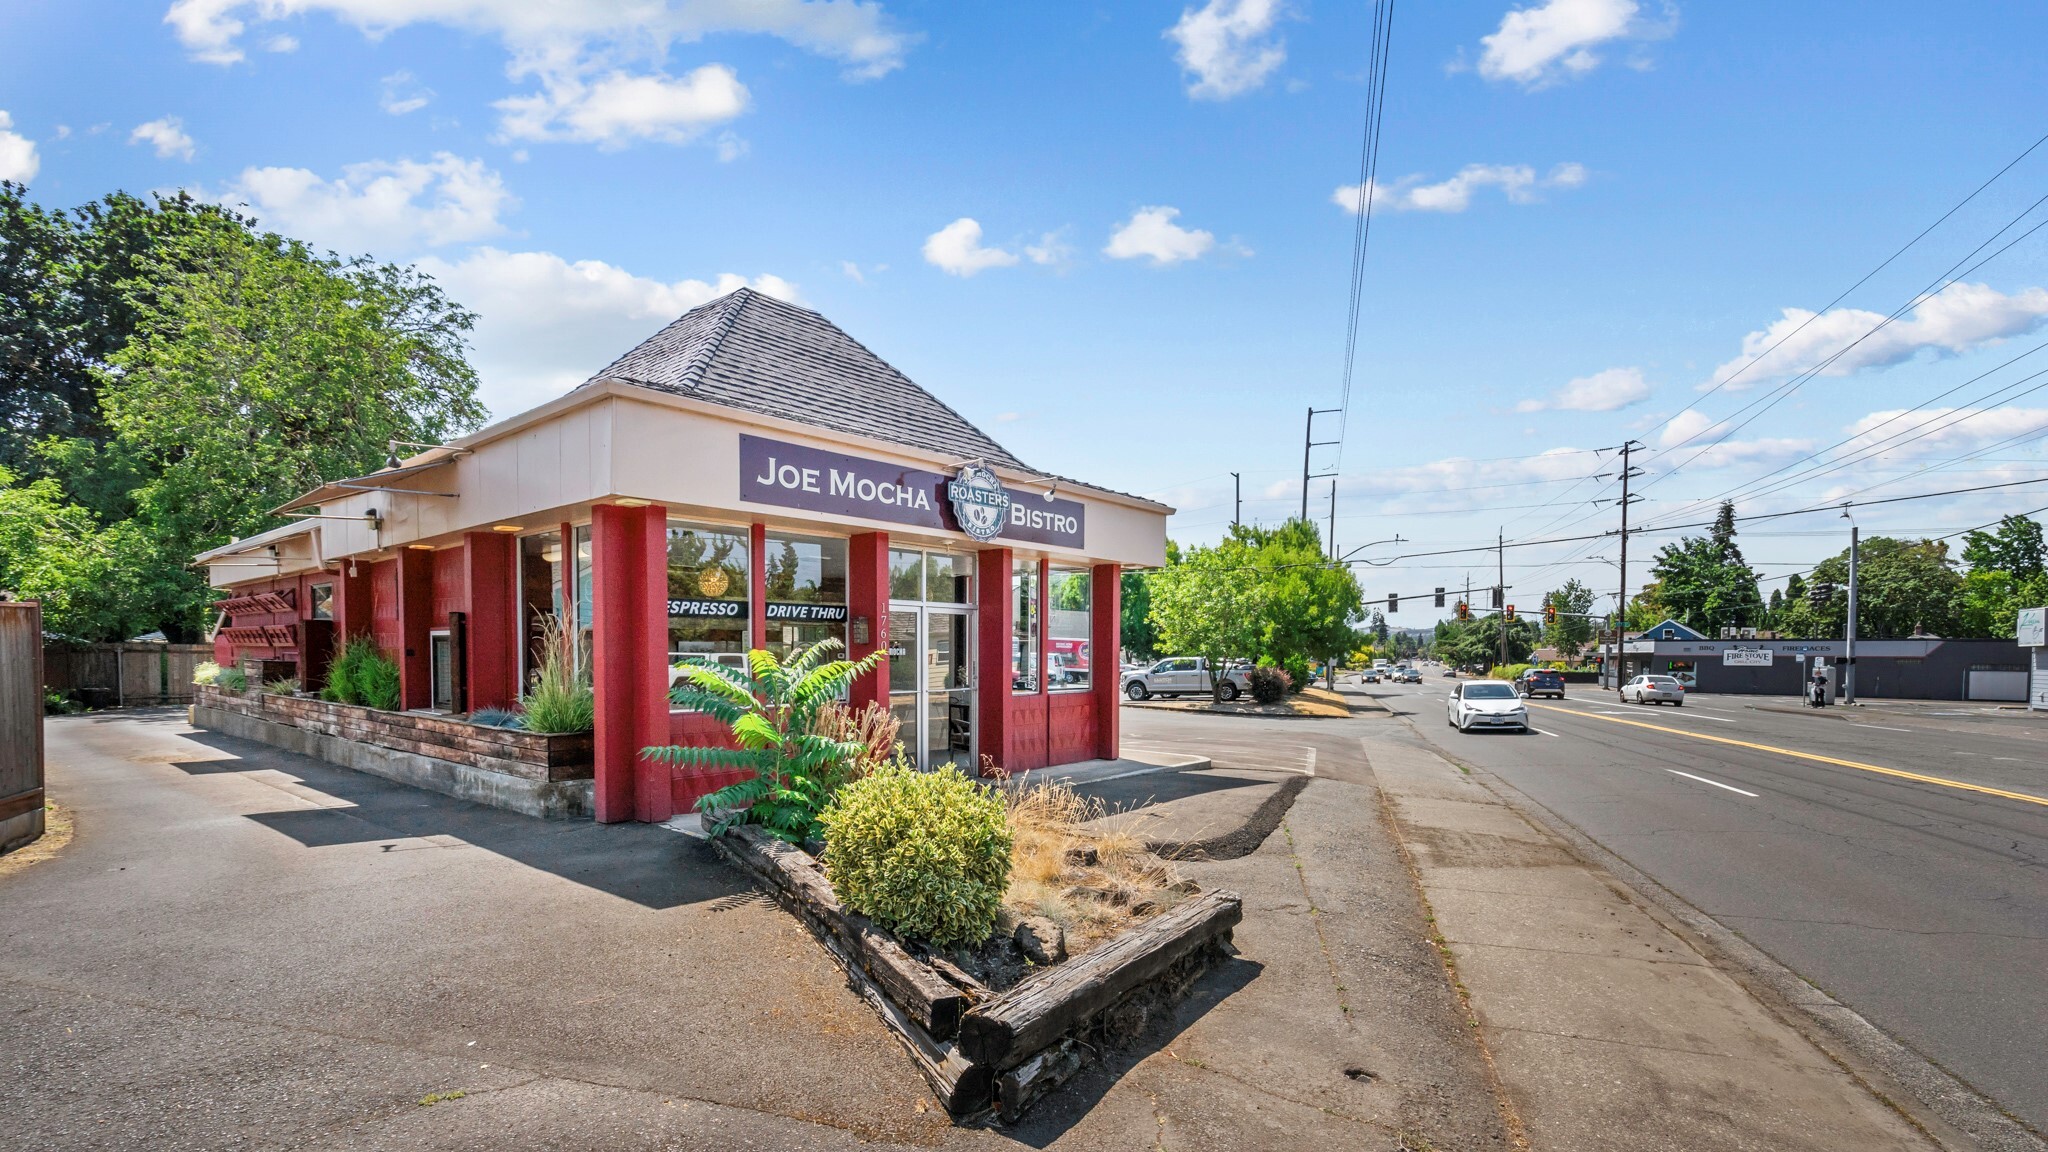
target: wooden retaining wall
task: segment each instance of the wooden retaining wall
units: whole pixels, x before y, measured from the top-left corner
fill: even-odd
[[[594,771],[592,733],[546,734],[481,726],[457,719],[420,713],[382,711],[366,707],[255,691],[234,693],[209,685],[198,685],[199,705],[326,735],[541,782],[591,779]]]

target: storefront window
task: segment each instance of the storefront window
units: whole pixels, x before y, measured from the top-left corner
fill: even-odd
[[[573,528],[575,555],[574,584],[576,632],[576,651],[579,670],[587,679],[593,670],[594,650],[594,576],[592,530],[589,524]]]
[[[848,544],[844,538],[816,537],[769,533],[762,562],[766,592],[767,649],[784,658],[828,638],[845,643],[848,614],[847,598]]]
[[[892,549],[889,553],[890,581],[890,598],[898,600],[920,601],[924,599],[924,555],[921,551]]]
[[[672,665],[685,657],[705,657],[744,669],[749,640],[750,555],[748,530],[691,524],[672,520],[667,525],[667,603],[670,661]]]
[[[1046,679],[1051,690],[1084,690],[1091,684],[1091,574],[1088,569],[1054,567],[1049,570],[1047,593],[1048,645]]]
[[[1012,582],[1013,624],[1011,674],[1013,692],[1017,694],[1035,694],[1040,690],[1038,682],[1039,632],[1039,584],[1037,563],[1033,561],[1014,561]]]
[[[540,657],[541,621],[545,615],[563,615],[562,540],[560,533],[550,531],[522,537],[520,543],[521,627],[525,640],[522,650],[522,686],[529,682]]]
[[[963,604],[972,603],[971,587],[974,561],[973,556],[933,552],[926,554],[926,600],[936,603]]]
[[[314,584],[310,589],[309,619],[330,621],[334,619],[333,610],[334,585],[330,584]]]

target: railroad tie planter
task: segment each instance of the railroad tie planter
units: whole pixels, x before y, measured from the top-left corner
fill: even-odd
[[[1032,972],[1006,991],[993,990],[941,956],[921,959],[867,917],[842,907],[817,859],[749,824],[719,832],[712,840],[719,852],[762,881],[784,906],[805,922],[841,966],[854,990],[870,1003],[907,1050],[955,1123],[993,1116],[1014,1121],[1035,1101],[1082,1069],[1102,1048],[1140,1032],[1154,1007],[1177,1002],[1209,967],[1223,957],[1242,914],[1240,897],[1224,890],[1200,893],[1072,958]]]

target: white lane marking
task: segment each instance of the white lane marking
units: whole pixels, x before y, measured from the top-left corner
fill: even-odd
[[[1712,720],[1717,722],[1736,723],[1733,719],[1708,715],[1696,712],[1688,712],[1683,708],[1675,709],[1675,714],[1684,715],[1695,718]]]
[[[1759,798],[1759,794],[1751,792],[1700,776],[1689,773],[1671,769],[1666,769],[1667,772],[1752,798]]]
[[[1537,733],[1541,735],[1554,738],[1558,738],[1558,734],[1550,731],[1530,728],[1529,730]]]
[[[2024,762],[2020,758],[2006,757],[1993,757],[1994,760],[2010,762]]]
[[[1849,722],[1853,726],[1882,730],[1895,732],[1910,733],[1915,730],[1880,725],[1857,722]]]
[[[1973,757],[1979,755],[1975,753],[1960,751],[1952,751],[1951,755],[1964,756],[1969,756]]]

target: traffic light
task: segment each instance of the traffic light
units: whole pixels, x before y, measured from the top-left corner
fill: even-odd
[[[1505,607],[1504,612],[1504,619],[1509,622],[1513,622],[1517,619],[1515,607],[1510,604]]]
[[[1504,589],[1500,586],[1494,586],[1491,591],[1491,607],[1497,610],[1502,607],[1504,596]]]
[[[1446,590],[1442,587],[1437,587],[1434,591],[1434,607],[1439,608],[1445,607],[1446,601]]]
[[[1389,594],[1387,601],[1387,607],[1386,611],[1390,614],[1398,611],[1399,598],[1399,594]]]
[[[1558,617],[1558,612],[1554,603],[1545,604],[1544,613],[1544,622],[1546,626],[1553,626],[1557,623]]]
[[[1456,616],[1459,621],[1469,621],[1471,618],[1471,612],[1468,604],[1465,601],[1461,600],[1456,603]]]
[[[1832,583],[1823,582],[1814,584],[1809,591],[1810,604],[1817,610],[1825,610],[1834,595],[1835,587]]]

